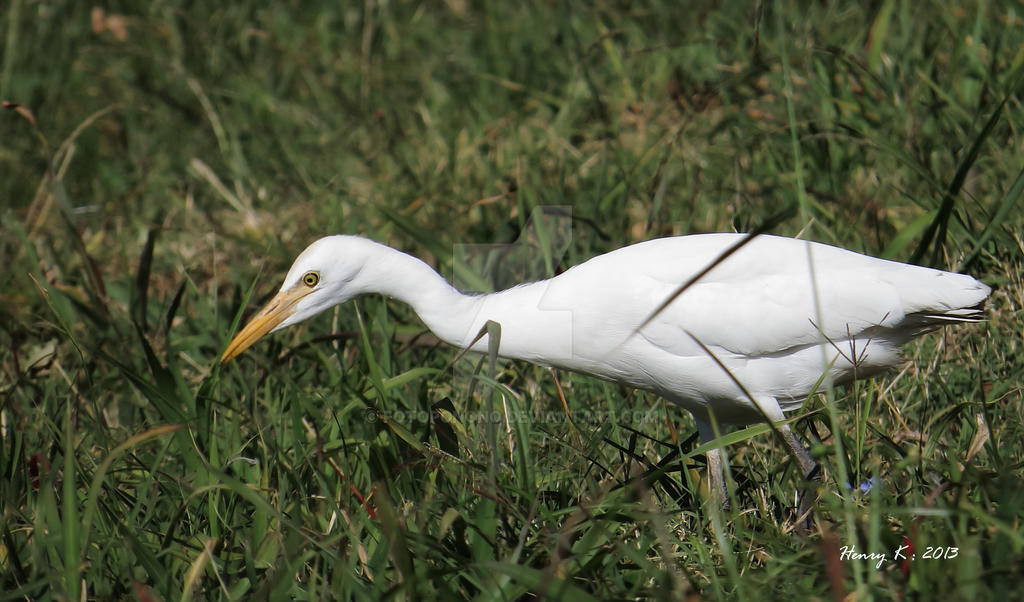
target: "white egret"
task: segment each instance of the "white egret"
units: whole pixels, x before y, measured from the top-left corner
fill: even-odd
[[[655,311],[686,282],[709,266],[745,235],[720,233],[665,238],[639,243],[590,259],[553,278],[490,294],[472,295],[459,292],[422,260],[359,236],[333,235],[314,242],[293,263],[278,294],[236,335],[222,355],[221,363],[231,360],[264,335],[302,321],[357,296],[375,292],[407,302],[436,336],[457,348],[487,351],[487,340],[475,340],[488,319],[501,324],[500,356],[583,373],[656,393],[693,413],[703,442],[716,438],[714,424],[743,425],[768,420],[776,423],[824,383],[840,383],[868,376],[900,363],[899,348],[914,337],[949,323],[981,321],[989,287],[969,276],[875,258],[819,243],[773,236],[759,236],[713,267],[661,310]],[[779,426],[808,476],[816,465],[785,425]],[[708,455],[712,490],[725,493],[720,454],[715,450]]]

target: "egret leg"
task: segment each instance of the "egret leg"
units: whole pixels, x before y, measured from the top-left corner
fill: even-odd
[[[776,399],[772,397],[764,397],[756,400],[762,411],[768,419],[775,423],[784,440],[796,459],[803,478],[797,512],[797,532],[803,534],[808,530],[811,520],[811,511],[817,488],[816,483],[821,481],[820,467],[807,450],[793,433],[789,425],[780,423],[786,418]]]
[[[806,449],[795,436],[788,424],[783,424],[785,416],[775,397],[763,397],[756,400],[765,417],[774,423],[783,436],[784,440],[795,456],[805,479],[812,479],[819,468],[817,463]]]
[[[788,425],[782,425],[781,430],[788,445],[796,457],[805,481],[800,494],[797,512],[797,520],[796,533],[803,535],[808,531],[811,525],[812,511],[813,502],[816,497],[817,484],[822,480],[820,466],[796,437]]]
[[[728,460],[723,448],[710,449],[706,454],[709,485],[712,495],[716,497],[724,510],[728,510],[730,503],[724,477],[723,462]],[[710,422],[700,418],[695,418],[700,436],[701,443],[708,443],[716,438],[715,432]]]
[[[788,424],[783,424],[780,428],[788,445],[794,454],[800,466],[801,472],[805,479],[821,481],[820,467],[800,441],[796,438]]]

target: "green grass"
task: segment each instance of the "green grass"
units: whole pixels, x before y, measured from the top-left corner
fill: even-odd
[[[0,99],[19,104],[0,112],[0,367],[0,599],[691,599],[1016,599],[1024,567],[1024,426],[1021,421],[1024,194],[1024,12],[1016,3],[740,3],[480,2],[237,3],[227,7],[116,3],[95,14],[84,3],[12,0],[0,9]],[[630,242],[673,234],[751,229],[789,205],[798,212],[776,229],[880,256],[967,271],[995,287],[987,323],[939,332],[909,347],[906,369],[809,400],[795,425],[826,470],[810,535],[790,532],[798,482],[789,459],[765,426],[738,433],[729,449],[733,510],[720,513],[699,487],[703,469],[688,415],[651,395],[572,374],[557,374],[575,422],[566,421],[551,372],[521,363],[452,369],[455,351],[433,344],[409,308],[368,297],[267,339],[224,368],[215,362],[242,315],[273,292],[295,253],[323,233],[360,233],[413,252],[451,276],[454,257],[474,259],[492,285],[547,274]],[[568,207],[567,247],[510,268],[457,245],[513,242],[539,206]],[[841,558],[842,546],[890,556],[883,563]],[[513,420],[490,425],[479,417],[490,399]],[[918,557],[906,565],[891,557],[907,537]],[[956,557],[924,560],[928,547]]]

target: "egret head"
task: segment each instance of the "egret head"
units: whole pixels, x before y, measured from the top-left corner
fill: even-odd
[[[220,359],[221,364],[231,360],[265,335],[303,321],[333,306],[344,302],[364,292],[358,277],[368,257],[377,243],[356,236],[329,236],[318,240],[305,249],[296,259],[287,274],[279,292],[252,318],[232,340]]]

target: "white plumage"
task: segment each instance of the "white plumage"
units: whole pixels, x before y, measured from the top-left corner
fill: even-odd
[[[783,419],[783,411],[799,405],[819,382],[843,382],[873,374],[900,363],[899,348],[913,337],[948,323],[978,321],[990,288],[969,276],[883,260],[818,243],[773,236],[757,236],[698,280],[640,330],[636,331],[683,283],[712,263],[742,238],[743,234],[709,234],[657,239],[629,246],[591,259],[555,277],[487,295],[463,295],[424,262],[384,245],[356,236],[330,236],[314,242],[294,261],[277,296],[235,337],[221,358],[226,362],[267,333],[299,322],[360,294],[380,293],[408,303],[439,338],[461,349],[469,345],[489,319],[501,324],[500,356],[577,371],[657,393],[693,412],[703,439],[713,439],[711,413],[718,423],[739,424]],[[811,459],[785,429],[807,472]],[[721,488],[719,459],[711,457],[713,482]],[[486,337],[472,349],[486,351]]]

